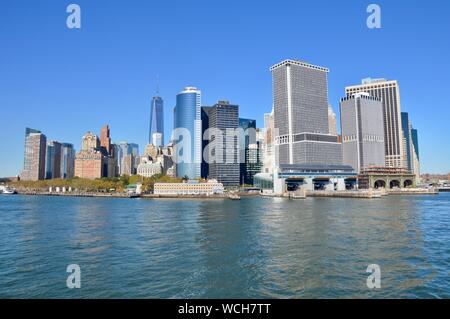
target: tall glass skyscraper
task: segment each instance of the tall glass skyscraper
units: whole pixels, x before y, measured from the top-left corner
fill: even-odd
[[[419,148],[418,139],[418,133],[417,129],[412,128],[411,130],[411,134],[412,144],[418,160],[420,160]]]
[[[62,147],[61,143],[54,141],[48,141],[46,147],[46,179],[55,179],[61,177],[61,165]]]
[[[413,169],[412,157],[411,148],[412,144],[411,135],[411,125],[409,119],[409,114],[406,112],[401,112],[401,116],[402,130],[404,141],[404,147],[405,155],[404,153],[405,161],[404,167],[406,167],[410,173]]]
[[[174,109],[174,132],[173,136],[174,150],[174,158],[176,165],[176,175],[181,178],[186,176],[191,179],[200,178],[201,174],[202,146],[201,102],[201,91],[194,87],[186,87],[183,91],[178,94],[176,100],[176,105]]]
[[[401,112],[402,127],[404,143],[405,157],[405,167],[412,173],[416,175],[418,181],[420,177],[420,163],[419,154],[418,137],[417,130],[413,128],[407,112]]]
[[[74,172],[75,150],[72,144],[68,143],[64,143],[62,144],[61,165],[61,178],[73,178],[74,176]]]
[[[252,167],[254,163],[250,163],[250,158],[254,152],[250,150],[250,145],[256,145],[256,120],[250,119],[239,118],[239,126],[243,131],[243,136],[240,145],[242,155],[246,158],[241,158],[240,165],[240,180],[241,184],[253,184],[252,177],[248,173],[248,169]]]
[[[152,98],[150,118],[149,139],[149,144],[153,144],[153,134],[157,133],[161,134],[161,144],[164,144],[164,118],[163,107],[164,103],[162,97],[156,96]],[[154,145],[157,146],[162,146],[160,145]]]

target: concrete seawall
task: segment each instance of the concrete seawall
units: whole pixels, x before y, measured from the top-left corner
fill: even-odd
[[[51,192],[53,193],[48,192],[30,191],[22,191],[18,190],[17,192],[19,195],[36,196],[44,196],[67,197],[90,197],[113,198],[133,198],[140,197],[135,195],[122,193],[102,193],[80,192],[71,192],[59,193]]]
[[[388,190],[387,193],[389,195],[437,195],[439,194],[438,190],[432,189],[420,189],[416,188],[418,189],[404,189],[392,190]]]
[[[365,199],[380,198],[384,195],[381,191],[373,191],[367,190],[369,191],[307,191],[306,194],[307,197],[324,197],[345,198],[360,198]]]
[[[376,199],[385,196],[437,195],[439,194],[438,190],[432,189],[410,189],[388,190],[383,189],[379,190],[366,190],[344,191],[306,191],[306,193],[285,194],[284,196],[269,194],[264,195],[257,193],[239,193],[239,196],[246,197],[278,197],[294,199],[303,199],[308,197],[337,198]],[[58,192],[60,193],[44,191],[17,190],[18,194],[22,195],[37,196],[89,197],[112,198],[132,198],[155,199],[176,199],[180,200],[185,199],[226,199],[230,196],[226,194],[202,195],[165,195],[143,194],[142,195],[122,193],[108,193],[86,192]]]

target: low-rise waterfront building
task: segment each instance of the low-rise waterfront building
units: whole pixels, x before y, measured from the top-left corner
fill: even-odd
[[[378,189],[415,188],[416,186],[416,176],[404,168],[371,167],[364,170],[359,174],[358,179],[358,185],[359,189]]]
[[[201,182],[192,180],[182,183],[154,183],[154,194],[157,195],[175,196],[198,195],[202,195],[206,196],[218,194],[223,194],[224,190],[224,186],[216,180],[211,179],[207,182]]]
[[[335,191],[339,191],[356,188],[357,174],[351,166],[345,165],[331,165],[309,164],[296,164],[292,165],[284,164],[279,166],[277,170],[274,174],[274,192],[277,194],[283,194],[287,192],[294,192],[298,190],[311,191],[318,190]]]
[[[262,173],[255,175],[255,187],[263,190],[270,191],[276,195],[283,195],[287,193],[301,191],[339,191],[356,189],[357,185],[357,174],[351,166],[345,165],[331,165],[309,164],[284,164],[277,167],[273,174],[269,173]]]

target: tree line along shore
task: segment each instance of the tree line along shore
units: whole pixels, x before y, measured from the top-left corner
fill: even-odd
[[[142,183],[142,190],[145,194],[153,191],[155,183],[182,183],[183,179],[176,178],[160,175],[156,175],[148,178],[135,175],[131,176],[123,176],[115,178],[87,179],[77,177],[69,179],[57,179],[33,181],[16,181],[7,183],[11,186],[15,188],[20,192],[40,191],[47,191],[51,188],[70,188],[74,191],[85,192],[102,193],[116,192],[120,193],[126,191],[128,186],[138,183]]]

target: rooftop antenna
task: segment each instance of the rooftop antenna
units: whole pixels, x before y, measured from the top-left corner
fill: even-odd
[[[157,76],[156,91],[156,95],[160,96],[159,95],[159,85],[160,87],[159,80],[159,73]]]

